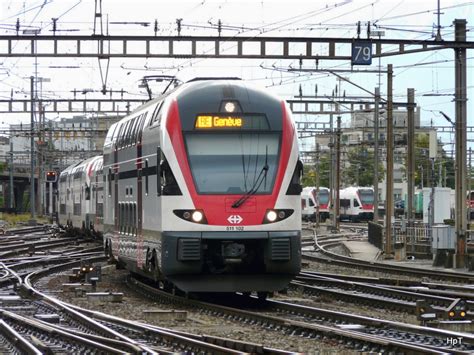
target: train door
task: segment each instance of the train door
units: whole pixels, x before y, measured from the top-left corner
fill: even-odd
[[[340,220],[350,218],[351,208],[351,200],[346,198],[341,198],[340,201]]]

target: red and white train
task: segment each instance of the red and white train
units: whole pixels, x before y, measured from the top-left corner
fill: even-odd
[[[304,187],[301,195],[302,211],[302,219],[309,221],[315,221],[316,214],[319,214],[319,221],[323,222],[330,217],[331,199],[330,194],[330,190],[325,187],[320,187],[317,189],[314,187]]]
[[[150,101],[110,127],[105,140],[102,156],[89,159],[63,171],[59,180],[59,223],[102,232],[106,253],[131,270],[165,284],[170,283],[186,292],[258,292],[262,294],[283,289],[300,270],[301,258],[301,204],[300,200],[302,165],[298,158],[297,133],[288,108],[284,101],[235,79],[197,79],[181,85],[159,98]]]
[[[374,189],[371,187],[347,187],[347,188],[340,190],[340,220],[348,220],[352,222],[363,221],[368,221],[373,219],[374,211]]]

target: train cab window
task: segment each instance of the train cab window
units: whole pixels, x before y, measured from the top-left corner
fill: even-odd
[[[161,177],[160,182],[162,186],[162,195],[181,195],[181,192],[173,173],[166,159],[161,162],[160,167]]]
[[[353,203],[354,207],[359,207],[360,206],[357,200],[355,199],[353,199]]]
[[[308,202],[309,202],[309,206],[312,207],[314,206],[314,203],[312,199],[309,199]]]
[[[294,170],[289,186],[286,193],[288,195],[298,195],[300,194],[302,190],[302,186],[301,181],[303,173],[303,166],[302,161],[298,159],[297,163]],[[312,202],[311,199],[310,202]]]

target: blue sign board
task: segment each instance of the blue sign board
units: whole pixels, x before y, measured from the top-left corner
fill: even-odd
[[[352,43],[352,50],[351,61],[352,65],[371,65],[372,61],[372,45],[371,41],[365,40],[357,40]]]

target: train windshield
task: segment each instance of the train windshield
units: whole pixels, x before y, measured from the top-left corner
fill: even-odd
[[[256,194],[266,194],[271,193],[275,179],[278,163],[280,139],[280,133],[247,132],[243,133],[213,133],[189,133],[185,135],[185,139],[190,167],[198,194],[244,194],[256,187]],[[268,168],[262,182],[257,181],[266,165]]]
[[[359,190],[359,196],[362,203],[363,204],[373,204],[374,200],[374,193],[371,189],[361,190],[363,189]]]
[[[329,191],[327,190],[319,190],[318,195],[318,200],[320,204],[328,204],[329,200]]]

